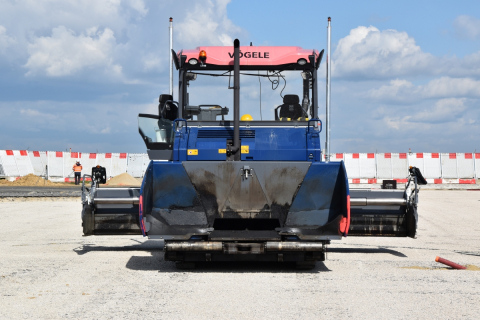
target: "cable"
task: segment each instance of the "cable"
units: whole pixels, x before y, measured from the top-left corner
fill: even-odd
[[[280,83],[280,79],[281,77],[284,81],[284,85],[280,93],[281,98],[283,99],[283,95],[282,94],[286,86],[286,80],[283,74],[281,74],[281,71],[277,71],[272,75],[267,75],[268,78],[272,84],[272,90],[276,90],[278,87]],[[276,76],[278,78],[272,80],[270,77],[272,76]]]
[[[280,93],[280,95],[282,98],[283,100],[283,96],[282,94],[284,90],[286,87],[286,81],[285,77],[281,74],[280,75],[284,81],[284,85]]]
[[[280,78],[282,78],[284,82],[284,86],[280,92],[280,96],[283,100],[283,92],[286,87],[286,80],[285,76],[281,72],[283,71],[281,70],[277,71],[272,71],[273,74],[269,74],[263,75],[258,72],[257,74],[247,73],[239,73],[242,75],[250,76],[254,76],[258,77],[260,89],[260,114],[261,120],[263,120],[261,100],[261,82],[260,77],[267,77],[270,82],[271,82],[272,86],[272,90],[276,90],[280,84]],[[198,75],[202,75],[216,77],[229,77],[229,83],[228,85],[231,89],[230,83],[231,71],[226,71],[220,74],[216,74],[197,72],[190,72]],[[272,79],[272,77],[276,77],[276,79]]]
[[[272,75],[268,75],[267,73],[268,78],[272,85],[272,90],[276,90],[278,88],[279,84],[279,76],[277,72],[276,74]],[[272,76],[276,76],[278,78],[273,80],[270,77]]]

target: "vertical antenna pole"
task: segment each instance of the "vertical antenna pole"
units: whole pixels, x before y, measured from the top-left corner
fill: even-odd
[[[327,36],[327,57],[326,64],[327,68],[326,91],[326,143],[325,158],[325,162],[330,162],[330,100],[331,88],[330,84],[331,70],[331,17],[328,17]]]
[[[173,60],[172,56],[173,44],[173,19],[171,16],[169,19],[169,23],[170,43],[170,49],[168,54],[169,60],[170,80],[170,95],[174,96],[173,95]]]

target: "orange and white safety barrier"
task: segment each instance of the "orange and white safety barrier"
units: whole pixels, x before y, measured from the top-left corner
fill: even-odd
[[[418,167],[429,184],[476,184],[480,176],[480,153],[335,153],[330,156],[330,161],[344,161],[350,184],[382,184],[383,180],[396,180],[398,184],[407,183],[408,167],[413,166]],[[73,181],[73,175],[72,168],[76,161],[80,161],[83,167],[82,174],[90,174],[93,166],[100,165],[107,168],[107,176],[112,177],[126,172],[135,177],[142,177],[149,162],[148,154],[144,153],[93,153],[50,151],[4,150],[0,150],[0,177],[6,177],[13,178],[22,176],[32,173],[39,176],[46,176],[46,167],[48,167],[48,176],[54,179],[62,179],[66,181]]]

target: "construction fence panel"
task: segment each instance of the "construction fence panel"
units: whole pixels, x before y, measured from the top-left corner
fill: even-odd
[[[28,154],[29,154],[29,158],[33,168],[33,172],[35,175],[44,177],[46,176],[47,156],[47,152],[43,151],[29,151]]]
[[[408,161],[406,153],[377,153],[377,179],[403,179],[408,176]]]
[[[30,160],[28,156],[28,152],[25,150],[14,150],[14,155],[19,174],[19,176],[25,176],[29,174],[33,174],[34,172],[33,167]]]
[[[407,153],[392,153],[392,158],[391,156],[392,164],[392,174],[394,179],[398,179],[396,178],[403,179],[409,176],[408,166]]]
[[[346,171],[349,178],[375,178],[376,174],[376,162],[374,153],[344,153]]]
[[[426,178],[435,179],[441,178],[442,177],[442,173],[441,162],[439,153],[424,153],[424,160],[425,164],[424,169],[421,174]]]
[[[80,162],[82,166],[82,176],[85,174],[91,175],[92,171],[92,168],[96,166],[97,164],[97,153],[82,153]],[[72,163],[72,167],[73,165],[75,163]],[[70,171],[72,171],[71,169],[70,167]]]
[[[127,153],[111,153],[111,170],[107,170],[107,176],[112,177],[116,176],[123,173],[127,172],[127,168],[128,160]],[[107,156],[109,154],[106,154],[106,158]]]
[[[107,177],[113,177],[123,173],[127,172],[127,153],[106,153],[104,154],[97,154],[97,164],[106,168]]]
[[[60,151],[47,151],[47,161],[48,173],[48,177],[60,178],[64,178],[68,173],[69,172],[65,173],[64,162],[64,153]]]
[[[442,170],[442,178],[446,179],[453,178],[455,179],[458,178],[457,161],[456,157],[456,153],[441,153],[440,155]]]
[[[112,176],[111,175],[112,161],[111,153],[97,153],[96,156],[96,164],[105,168],[106,172],[107,179]]]
[[[3,161],[2,159],[6,154],[6,150],[0,150],[0,177],[7,177],[6,170],[7,169],[4,169]]]
[[[0,155],[0,177],[2,177],[6,176],[4,171],[3,168],[2,160],[2,156]],[[4,152],[5,150],[0,150],[0,154],[5,153]]]
[[[408,166],[414,166],[420,169],[422,175],[426,178],[436,179],[441,177],[441,165],[440,158],[438,153],[410,153],[407,155],[408,159]]]
[[[463,179],[467,178],[469,179],[474,178],[475,174],[474,162],[473,155],[472,153],[458,153],[456,154],[457,166],[457,170],[458,178]]]
[[[359,178],[360,174],[360,170],[358,161],[355,161],[351,158],[353,158],[353,154],[351,153],[345,153],[344,156],[344,161],[347,174],[348,178]]]
[[[150,162],[150,158],[149,158],[148,154],[144,153],[143,156],[143,164],[142,177],[144,176],[147,168]]]
[[[112,163],[111,157],[111,153],[107,154],[108,153],[96,153],[96,165],[99,166],[97,165],[107,168],[105,169],[109,169],[111,166],[111,161]]]
[[[143,177],[145,171],[145,167],[144,162],[145,154],[128,154],[128,158],[127,173],[136,178]]]
[[[417,167],[421,171],[423,176],[426,178],[427,178],[425,174],[425,154],[423,153],[408,153],[407,156],[408,161],[408,165],[409,167],[412,166]]]
[[[87,168],[83,165],[82,160],[82,153],[80,152],[64,152],[64,171],[63,171],[65,175],[64,177],[68,177],[69,178],[74,179],[74,174],[73,167],[78,160],[81,163],[83,167],[82,174],[87,173],[88,175],[88,171],[84,170]]]
[[[349,178],[403,179],[408,175],[408,166],[416,166],[421,170],[424,177],[428,179],[468,179],[480,177],[480,153],[354,153],[337,153],[331,155],[330,161],[335,162],[344,161],[347,172]],[[46,167],[48,167],[48,176],[56,178],[73,177],[72,167],[76,161],[80,161],[83,167],[83,174],[91,174],[91,168],[98,164],[106,168],[108,178],[127,172],[134,177],[142,178],[150,160],[146,153],[137,154],[117,153],[92,153],[13,150],[0,150],[0,176],[9,177],[19,177],[32,173],[39,176],[46,176]]]
[[[392,171],[391,156],[387,157],[385,153],[378,153],[377,156],[377,178],[380,179],[391,179],[392,177]]]
[[[342,153],[335,153],[337,154],[332,154],[330,158],[330,161],[333,162],[339,162],[343,160],[344,161],[345,161],[344,154]]]
[[[19,176],[19,172],[17,167],[13,150],[1,150],[0,155],[0,161],[2,165],[2,167],[3,175],[7,177],[17,177]]]
[[[475,168],[475,178],[480,179],[480,153],[475,153],[475,160],[474,164]]]

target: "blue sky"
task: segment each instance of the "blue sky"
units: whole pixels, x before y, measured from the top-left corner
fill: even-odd
[[[78,0],[0,0],[0,149],[15,149],[93,152],[146,152],[137,128],[137,113],[155,113],[159,94],[169,91],[168,54],[168,17],[174,18],[174,50],[191,49],[201,45],[230,45],[236,37],[242,44],[296,46],[311,49],[326,49],[327,18],[332,16],[332,77],[331,152],[407,152],[409,148],[414,152],[480,152],[480,5],[473,1],[286,1],[220,0],[216,1]],[[262,86],[262,105],[266,114],[273,114],[272,109],[281,102],[277,92]],[[247,81],[244,102],[259,99],[259,89]],[[325,79],[321,80],[320,87],[320,113],[324,119],[325,105]],[[210,87],[205,96],[220,95],[224,88]],[[319,73],[324,76],[326,67],[323,63]]]

